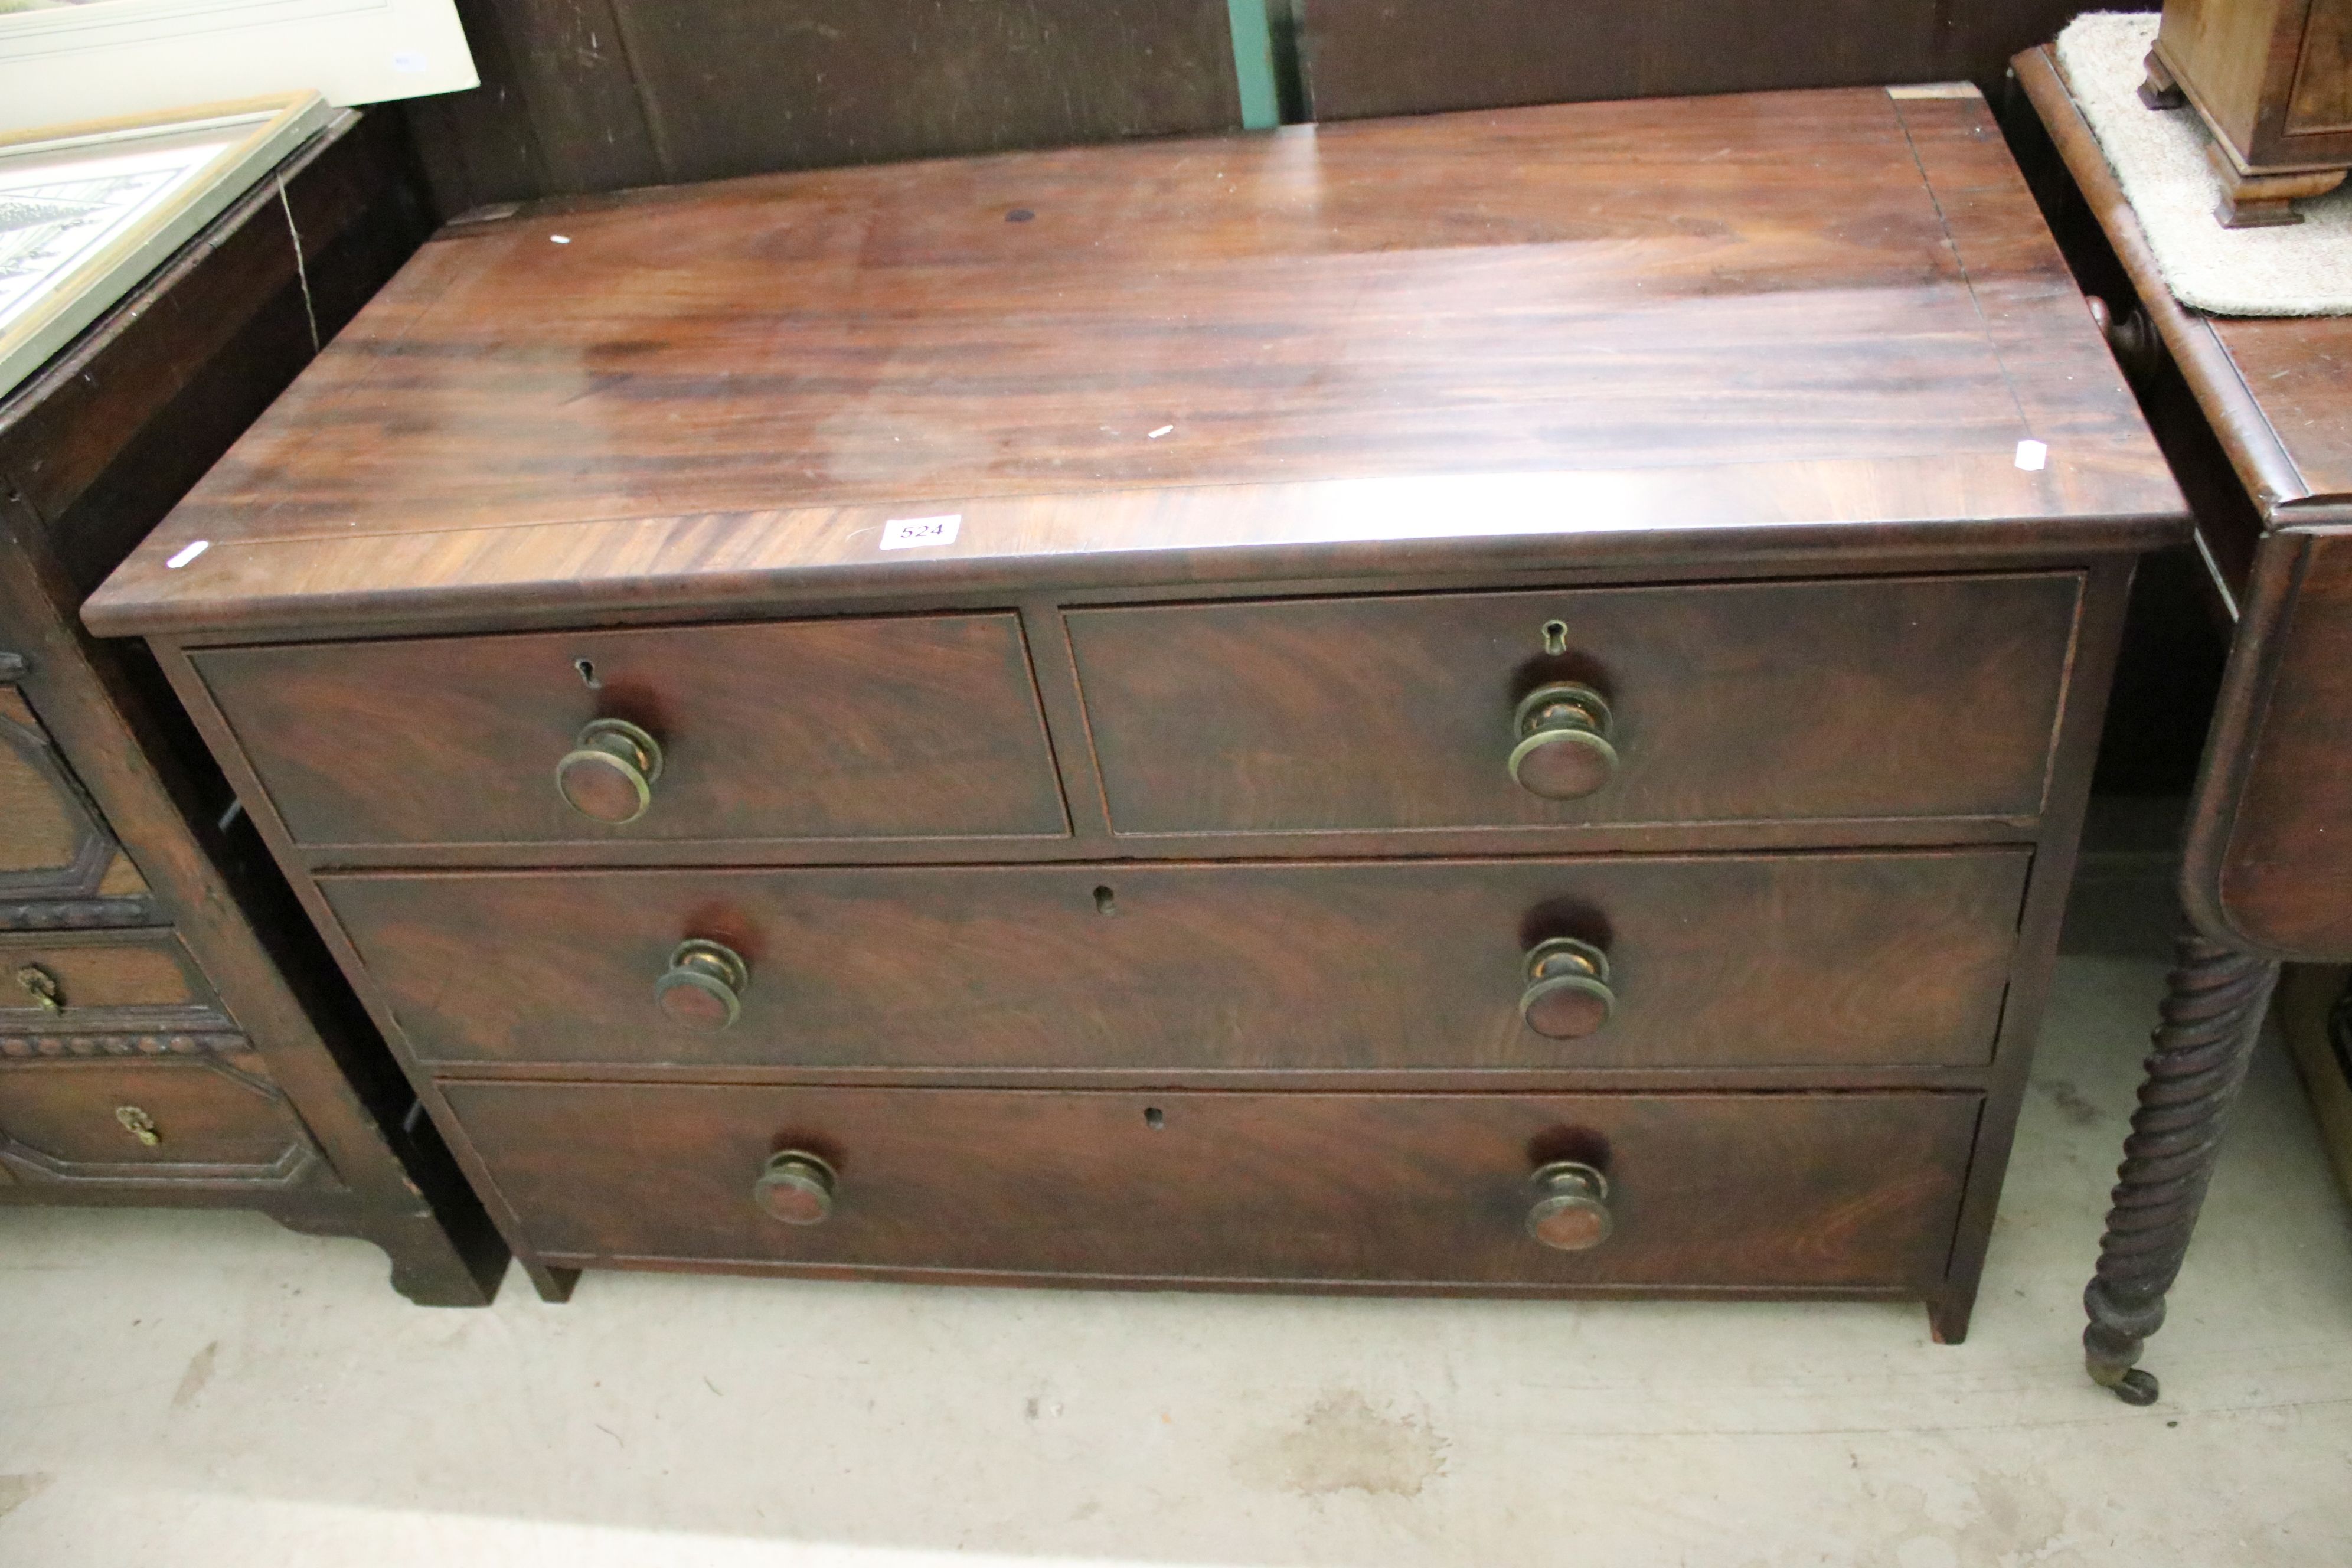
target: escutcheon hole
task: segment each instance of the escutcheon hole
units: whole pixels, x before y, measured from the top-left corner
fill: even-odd
[[[592,689],[601,689],[601,684],[593,662],[583,658],[573,660],[573,667],[585,685]]]
[[[1117,912],[1114,890],[1108,886],[1097,886],[1093,890],[1093,900],[1098,913],[1105,916],[1115,916]]]
[[[1144,1120],[1148,1129],[1160,1130],[1165,1126],[1165,1118],[1163,1110],[1157,1107],[1147,1107],[1144,1111]]]
[[[1565,653],[1569,627],[1563,621],[1555,619],[1546,622],[1541,629],[1544,650],[1547,655],[1559,656]]]

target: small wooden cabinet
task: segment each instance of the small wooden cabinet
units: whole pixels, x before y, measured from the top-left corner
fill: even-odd
[[[42,370],[0,401],[0,1204],[216,1205],[257,1208],[299,1229],[365,1237],[390,1253],[396,1286],[422,1302],[479,1305],[495,1290],[507,1253],[369,1023],[302,917],[214,763],[142,649],[92,640],[77,622],[79,601],[412,248],[424,227],[397,122],[342,115]]]
[[[2226,190],[2218,216],[2224,227],[2259,226],[2301,222],[2291,203],[2336,189],[2352,165],[2352,0],[2167,0],[2141,97],[2154,110],[2192,107],[2210,132],[2207,154]]]
[[[770,178],[532,209],[445,230],[90,602],[90,625],[148,640],[543,1292],[600,1266],[1211,1288],[1845,1296],[1925,1300],[1943,1337],[1965,1332],[2041,1010],[2134,552],[2182,535],[2181,501],[1981,102],[1966,88],[1570,106]]]

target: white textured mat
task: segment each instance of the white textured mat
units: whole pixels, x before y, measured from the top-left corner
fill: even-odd
[[[2058,61],[2128,198],[2168,282],[2182,304],[2220,315],[2272,316],[2352,314],[2352,182],[2327,196],[2296,203],[2305,223],[2271,228],[2224,230],[2214,218],[2221,185],[2205,160],[2206,133],[2194,110],[2150,110],[2136,96],[2159,20],[2153,14],[2092,14],[2076,18],[2057,39]]]

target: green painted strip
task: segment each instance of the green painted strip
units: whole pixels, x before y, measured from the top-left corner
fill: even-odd
[[[1271,34],[1266,8],[1268,0],[1227,0],[1234,67],[1244,129],[1272,130],[1280,124],[1279,101],[1276,83]]]

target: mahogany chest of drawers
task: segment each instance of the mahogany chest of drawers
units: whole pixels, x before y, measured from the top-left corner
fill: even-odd
[[[1352,1289],[1764,1294],[1918,1298],[1955,1339],[1972,1303],[2046,982],[2134,552],[2181,536],[2181,502],[1980,101],[1950,88],[1547,108],[772,178],[539,206],[453,225],[422,252],[88,606],[94,628],[147,637],[543,1292],[602,1265],[976,1280]]]

